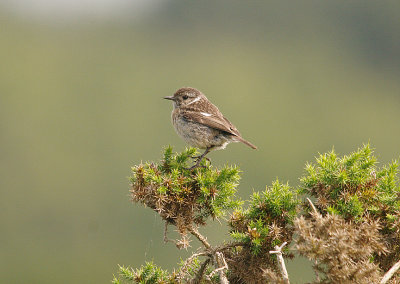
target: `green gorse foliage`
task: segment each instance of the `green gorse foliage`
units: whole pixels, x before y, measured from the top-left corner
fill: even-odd
[[[114,284],[120,284],[130,282],[141,284],[170,284],[179,283],[176,278],[176,275],[173,273],[170,274],[168,271],[164,270],[157,266],[152,262],[146,262],[144,266],[143,264],[140,268],[136,269],[128,268],[130,267],[119,266],[119,278],[115,277],[112,282]]]
[[[266,253],[270,250],[273,250],[274,246],[285,242],[290,242],[293,228],[293,221],[297,213],[297,209],[300,202],[296,194],[287,183],[282,185],[277,178],[270,188],[268,186],[264,192],[254,192],[251,197],[249,209],[243,210],[236,210],[232,215],[230,223],[231,227],[231,236],[236,240],[250,245],[253,254],[257,255],[261,253]]]
[[[275,256],[270,256],[269,251],[274,250],[275,245],[280,245],[284,242],[290,243],[292,239],[294,227],[293,222],[296,216],[300,202],[296,193],[287,183],[283,184],[278,179],[272,183],[272,187],[266,187],[265,191],[261,192],[254,192],[251,198],[247,209],[242,208],[234,211],[230,219],[231,237],[236,241],[243,244],[240,250],[234,250],[229,254],[229,258],[233,259],[231,266],[233,279],[241,279],[239,283],[252,283],[255,279],[259,279],[259,283],[266,282],[262,272],[270,268],[278,272]],[[293,257],[293,254],[289,252],[287,245],[284,249],[287,256]]]
[[[211,166],[207,160],[203,160],[200,168],[193,171],[187,169],[189,160],[198,152],[193,148],[189,148],[181,153],[173,153],[172,148],[167,146],[164,151],[164,158],[159,164],[149,163],[142,164],[132,168],[132,175],[130,179],[132,186],[131,194],[133,201],[143,203],[158,212],[163,219],[172,224],[176,225],[183,235],[192,224],[199,225],[204,225],[208,217],[217,218],[226,215],[228,210],[240,207],[242,203],[235,195],[240,178],[239,169],[235,167],[226,166],[221,169],[217,169]]]
[[[398,181],[398,162],[396,161],[379,169],[377,166],[377,161],[369,145],[366,145],[357,151],[341,158],[333,151],[329,153],[321,155],[316,159],[316,164],[307,164],[306,169],[307,175],[301,178],[301,187],[303,193],[310,194],[318,199],[316,204],[321,210],[332,213],[338,214],[347,219],[358,219],[366,214],[374,215],[379,214],[386,213],[385,218],[390,218],[390,215],[398,213],[400,209],[400,198],[399,200],[400,189]]]

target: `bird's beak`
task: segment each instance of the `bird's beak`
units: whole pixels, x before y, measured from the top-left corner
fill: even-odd
[[[173,102],[174,98],[173,96],[168,96],[164,97],[164,99],[171,100],[172,100]]]

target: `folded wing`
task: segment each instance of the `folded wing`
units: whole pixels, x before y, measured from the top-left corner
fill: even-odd
[[[184,111],[183,115],[186,120],[191,121],[205,125],[218,130],[226,132],[235,136],[241,136],[239,132],[235,126],[227,119],[221,115],[219,116],[212,114],[204,112],[188,111]]]

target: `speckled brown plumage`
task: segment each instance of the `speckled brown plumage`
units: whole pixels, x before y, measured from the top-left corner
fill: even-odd
[[[185,87],[177,90],[173,96],[165,98],[174,101],[174,108],[172,114],[172,122],[179,136],[183,138],[189,145],[202,149],[224,149],[226,145],[232,142],[241,142],[256,150],[256,148],[253,144],[242,138],[241,134],[233,124],[226,118],[222,114],[217,107],[210,102],[203,93],[193,88]]]

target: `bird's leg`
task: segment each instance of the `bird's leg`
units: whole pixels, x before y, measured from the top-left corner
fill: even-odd
[[[204,156],[206,155],[211,151],[213,147],[208,147],[203,154],[196,156],[191,156],[189,157],[197,161],[198,160],[200,159],[201,161],[204,157],[207,161],[211,162],[209,158]]]
[[[192,157],[196,159],[196,163],[191,167],[190,166],[189,170],[192,170],[198,167],[199,167],[200,164],[203,158],[211,151],[212,147],[208,147],[210,148],[206,148],[205,152],[201,155],[196,157]],[[207,158],[205,158],[209,161],[211,161]]]
[[[197,161],[199,159],[204,155],[199,155],[197,156],[191,156],[189,157]],[[211,160],[207,157],[202,157],[205,159],[211,163]]]

